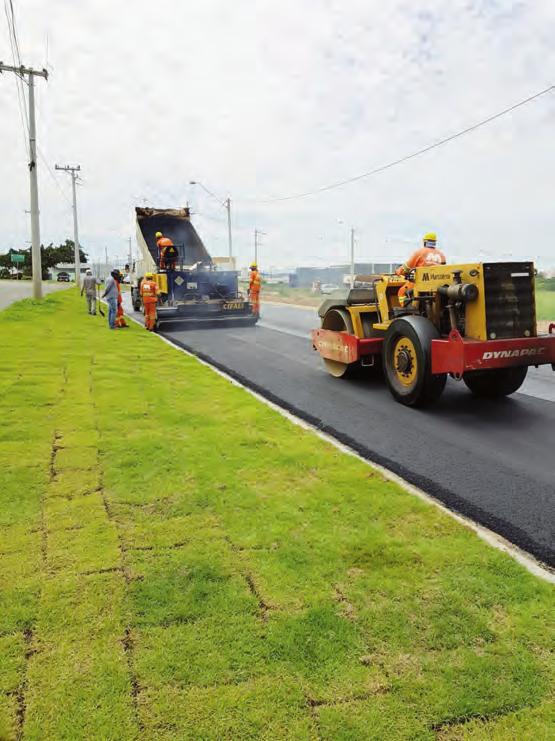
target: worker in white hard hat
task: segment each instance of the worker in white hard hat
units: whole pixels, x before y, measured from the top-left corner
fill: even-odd
[[[99,285],[99,281],[93,276],[91,269],[87,269],[82,282],[81,293],[81,297],[85,291],[85,293],[88,310],[89,315],[96,315],[96,299],[97,285]]]

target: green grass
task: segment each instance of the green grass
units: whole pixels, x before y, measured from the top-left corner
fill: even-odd
[[[536,290],[536,303],[537,319],[551,321],[555,322],[555,290],[548,290],[540,288]]]
[[[297,427],[237,387],[135,325],[126,331],[110,332],[101,318],[88,317],[74,289],[49,296],[44,302],[23,301],[0,314],[4,361],[0,367],[0,531],[0,739],[65,739],[317,740],[403,739],[551,739],[555,721],[553,648],[555,635],[553,589],[432,506],[413,497],[369,467]]]

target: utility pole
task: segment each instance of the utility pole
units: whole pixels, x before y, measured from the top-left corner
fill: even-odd
[[[34,77],[39,76],[48,79],[47,69],[37,70],[23,66],[19,67],[5,65],[0,60],[0,72],[12,72],[22,77],[27,74],[29,93],[29,143],[30,159],[29,163],[30,179],[31,240],[32,248],[32,263],[33,295],[34,299],[42,299],[42,273],[40,243],[40,232],[39,209],[36,146],[36,132],[34,86]]]
[[[78,231],[77,206],[76,197],[76,181],[81,168],[80,165],[72,166],[60,166],[56,164],[55,169],[70,173],[72,181],[73,211],[74,235],[74,251],[75,273],[75,279],[77,287],[80,287],[81,283],[80,254]]]
[[[201,187],[205,192],[226,208],[227,212],[228,238],[228,253],[230,259],[232,256],[232,239],[231,216],[231,201],[229,197],[224,202],[210,190],[200,181],[190,180],[189,184],[194,186],[197,185]]]
[[[128,237],[129,249],[128,260],[129,268],[130,272],[132,272],[132,237]]]
[[[354,254],[355,234],[355,229],[351,227],[350,260],[351,284],[351,288],[354,288],[355,270]]]
[[[259,237],[267,235],[266,234],[266,233],[260,230],[256,229],[254,231],[254,261],[257,265],[258,261],[258,255]]]

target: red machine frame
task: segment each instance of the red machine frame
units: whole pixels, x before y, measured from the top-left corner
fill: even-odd
[[[535,337],[480,341],[462,337],[457,330],[453,330],[447,338],[433,339],[431,345],[431,374],[450,373],[459,378],[465,371],[484,370],[517,366],[551,364],[555,367],[555,334],[543,335]],[[356,362],[362,358],[382,352],[383,338],[361,339],[345,332],[322,329],[316,329],[311,332],[313,346],[322,357],[348,364]],[[555,326],[551,325],[550,330]]]

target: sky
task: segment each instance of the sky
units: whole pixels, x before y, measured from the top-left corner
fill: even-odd
[[[254,228],[264,231],[258,259],[263,270],[348,262],[350,230],[354,227],[356,260],[399,260],[419,245],[423,233],[434,229],[449,260],[535,260],[540,267],[555,266],[555,91],[469,135],[373,177],[306,198],[270,202],[274,198],[312,190],[365,172],[452,134],[555,83],[555,3],[551,0],[388,0],[235,0],[115,2],[111,0],[13,0],[22,62],[40,68],[48,64],[49,80],[36,79],[41,241],[58,243],[73,236],[70,177],[54,170],[54,164],[81,164],[83,183],[77,190],[81,244],[92,259],[125,257],[129,237],[135,237],[134,206],[148,205],[163,208],[190,204],[196,228],[213,255],[227,254],[226,210],[190,180],[200,181],[221,200],[231,197],[234,251],[241,265],[253,259]],[[30,238],[27,153],[13,74],[0,74],[0,252],[28,246]],[[0,15],[0,60],[12,63],[6,18]]]

